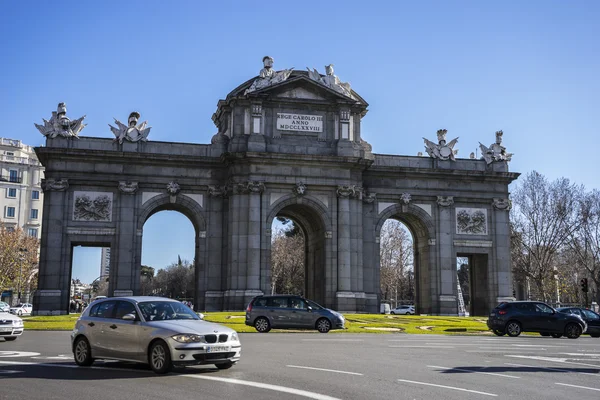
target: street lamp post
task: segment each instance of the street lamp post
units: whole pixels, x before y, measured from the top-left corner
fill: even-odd
[[[21,289],[22,269],[22,265],[25,260],[24,261],[25,255],[26,254],[28,250],[25,248],[20,248],[19,250],[20,254],[19,271],[19,275],[17,284],[18,304],[22,303],[21,302]]]

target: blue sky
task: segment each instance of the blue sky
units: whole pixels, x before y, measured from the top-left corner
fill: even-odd
[[[123,121],[132,110],[139,111],[152,128],[149,140],[208,143],[216,130],[210,118],[218,102],[234,88],[259,72],[263,55],[273,55],[276,69],[313,67],[324,73],[324,66],[333,62],[337,75],[371,104],[362,124],[363,138],[372,144],[374,153],[414,155],[423,150],[423,136],[433,141],[437,129],[448,128],[448,140],[458,136],[459,157],[466,157],[482,143],[493,143],[495,130],[504,130],[504,144],[514,155],[510,170],[525,173],[536,170],[552,179],[564,176],[591,189],[600,187],[596,164],[596,116],[600,114],[600,1],[512,1],[496,2],[458,1],[386,1],[270,2],[131,1],[124,2],[38,1],[4,2],[0,16],[0,113],[5,137],[17,138],[35,146],[45,142],[33,124],[49,118],[58,102],[66,102],[71,118],[87,115],[83,136],[113,137],[107,125],[115,117]],[[165,212],[153,216],[144,227],[144,262],[159,268],[181,258],[193,258],[193,226],[181,215]],[[92,276],[93,252],[77,250],[74,271]]]

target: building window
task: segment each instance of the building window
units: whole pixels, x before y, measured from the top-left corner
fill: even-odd
[[[20,183],[20,181],[18,175],[18,171],[16,170],[10,170],[9,175],[9,182]]]
[[[15,216],[15,207],[7,207],[6,210],[6,215],[4,215],[8,218],[14,218]]]
[[[14,152],[8,152],[8,150],[5,154],[8,156],[14,156]]]
[[[30,218],[33,219],[38,219],[38,209],[31,209],[31,213]]]
[[[6,231],[9,232],[15,232],[15,228],[13,227],[6,227]]]
[[[10,198],[16,198],[17,191],[16,188],[8,188],[7,191],[7,197]]]
[[[38,190],[34,190],[33,192],[32,190],[32,199],[35,200],[39,200],[40,192]]]
[[[29,236],[37,238],[38,236],[38,228],[29,228],[28,230],[28,234]]]

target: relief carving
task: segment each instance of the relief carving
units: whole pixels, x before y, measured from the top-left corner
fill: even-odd
[[[177,195],[180,191],[181,189],[179,184],[173,181],[172,181],[168,183],[166,187],[168,193],[172,196],[173,196]]]
[[[64,191],[69,187],[68,180],[66,179],[57,179],[59,180],[51,179],[45,179],[42,183],[42,189],[45,191]]]
[[[292,190],[295,195],[299,196],[303,196],[306,192],[307,188],[305,184],[301,182],[298,182],[293,188]]]
[[[125,194],[135,194],[138,189],[138,182],[122,181],[120,181],[118,187],[120,191],[121,192]]]
[[[440,206],[444,207],[448,207],[454,204],[453,196],[437,196],[437,204]]]
[[[53,112],[50,121],[43,119],[44,125],[33,124],[46,138],[55,138],[59,136],[67,138],[79,138],[78,135],[87,125],[82,123],[86,116],[84,116],[78,119],[71,121],[66,115],[67,110],[65,103],[59,103],[57,107],[57,111]]]
[[[492,204],[495,209],[508,211],[512,208],[512,203],[510,199],[498,198],[494,198]]]

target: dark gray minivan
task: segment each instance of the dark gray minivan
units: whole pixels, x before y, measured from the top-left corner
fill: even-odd
[[[257,331],[263,333],[269,332],[272,328],[281,329],[316,329],[322,333],[326,333],[333,329],[345,329],[345,320],[342,314],[323,307],[312,301],[296,295],[269,295],[267,296],[257,296],[250,302],[246,310],[246,315],[245,324],[249,326],[254,326]]]

